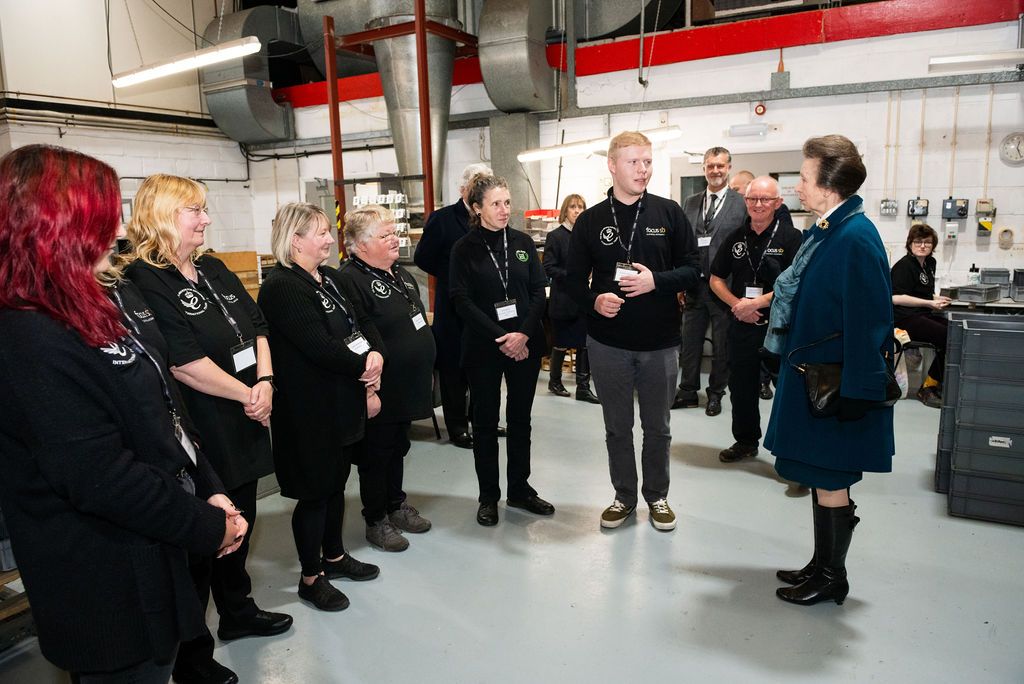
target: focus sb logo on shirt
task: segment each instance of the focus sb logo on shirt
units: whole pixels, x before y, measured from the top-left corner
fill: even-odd
[[[646,235],[651,236],[665,236],[667,233],[667,228],[663,226],[661,227],[647,227],[645,233]]]
[[[186,314],[190,316],[196,316],[204,314],[208,307],[208,302],[202,293],[191,288],[183,288],[177,292],[180,302]]]
[[[228,293],[228,294],[223,295],[224,299],[229,303],[237,303],[238,301],[238,297],[233,294]]]
[[[332,313],[335,309],[335,305],[333,301],[325,294],[321,292],[318,292],[321,300],[322,305],[326,313]]]
[[[618,238],[618,230],[613,226],[606,226],[599,232],[599,239],[602,244],[606,246],[610,246],[616,243]]]
[[[150,323],[154,321],[153,315],[150,309],[144,309],[140,311],[133,310],[135,317],[142,322],[146,323]]]
[[[737,259],[741,259],[747,256],[747,246],[745,242],[736,242],[732,247],[731,251],[734,258]]]
[[[133,364],[137,357],[136,353],[129,348],[116,342],[112,342],[100,349],[109,356],[113,365],[118,366],[125,366]]]
[[[515,253],[517,259],[521,262],[527,262],[529,258],[528,253],[524,250],[517,250]]]
[[[390,297],[391,289],[389,286],[379,279],[374,279],[371,284],[371,290],[375,296],[381,299],[386,299]]]

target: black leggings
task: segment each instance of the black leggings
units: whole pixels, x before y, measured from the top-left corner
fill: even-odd
[[[293,534],[301,565],[303,575],[307,577],[318,576],[322,570],[321,549],[325,558],[338,558],[346,552],[342,541],[342,530],[344,514],[344,492],[337,492],[329,497],[315,500],[299,500],[296,504],[292,517]]]
[[[913,341],[931,343],[935,348],[935,354],[934,359],[928,370],[928,375],[941,383],[943,379],[945,360],[945,348],[948,324],[947,319],[925,313],[908,317],[898,322],[896,326],[905,330]]]

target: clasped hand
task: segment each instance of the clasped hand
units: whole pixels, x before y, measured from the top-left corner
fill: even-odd
[[[731,308],[733,315],[741,322],[752,324],[758,323],[762,317],[762,315],[759,310],[759,306],[756,300],[751,298],[740,298]]]
[[[934,297],[931,303],[932,308],[936,310],[941,310],[949,306],[952,300],[948,297],[939,295]]]
[[[215,494],[207,499],[207,503],[223,510],[225,514],[225,532],[217,556],[219,558],[236,551],[241,545],[248,530],[248,523],[242,514],[224,494]]]
[[[272,410],[273,388],[270,382],[257,382],[250,390],[249,402],[245,404],[244,411],[246,416],[260,423],[265,427],[269,425],[269,419]]]
[[[516,361],[521,361],[527,358],[529,354],[527,346],[528,336],[522,333],[516,332],[510,332],[494,340],[499,346],[500,351],[510,358]]]
[[[377,391],[380,387],[380,382],[383,366],[383,357],[378,351],[370,351],[367,355],[363,374],[359,378],[366,386],[370,390]]]

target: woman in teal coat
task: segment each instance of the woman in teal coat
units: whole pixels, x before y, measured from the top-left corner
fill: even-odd
[[[849,590],[844,562],[854,528],[859,521],[848,489],[862,478],[863,472],[889,472],[894,451],[893,408],[873,408],[873,404],[884,397],[887,377],[883,352],[890,350],[893,330],[890,275],[887,255],[875,226],[863,213],[863,200],[855,194],[867,175],[855,145],[844,136],[832,135],[807,140],[803,148],[804,160],[796,189],[802,203],[819,218],[815,226],[806,232],[804,242],[793,263],[776,284],[766,348],[782,357],[777,391],[764,444],[776,457],[776,471],[783,477],[812,488],[815,549],[811,562],[801,570],[777,572],[778,579],[795,586],[777,589],[777,596],[789,602],[807,605],[830,599],[841,605]],[[792,363],[819,362],[843,364],[838,416],[822,418],[812,416],[803,377],[793,370],[786,358],[794,350]]]

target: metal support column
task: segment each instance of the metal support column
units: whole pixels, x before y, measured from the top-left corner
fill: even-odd
[[[336,43],[333,17],[326,14],[323,18],[323,32],[325,56],[326,84],[328,96],[330,134],[333,172],[333,192],[335,199],[336,225],[338,232],[338,245],[340,259],[345,257],[343,234],[343,221],[346,210],[346,203],[344,191],[344,175],[342,157],[339,100],[337,85]]]

